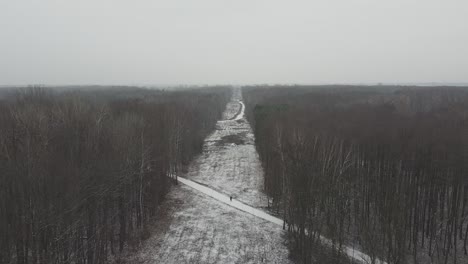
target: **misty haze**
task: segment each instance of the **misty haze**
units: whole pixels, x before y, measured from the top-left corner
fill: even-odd
[[[43,0],[0,1],[0,264],[96,264],[223,263],[348,264],[468,264],[468,2],[459,0],[326,0],[309,1],[301,0],[195,0],[92,0],[72,1]]]

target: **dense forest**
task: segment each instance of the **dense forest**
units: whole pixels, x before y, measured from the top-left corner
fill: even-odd
[[[2,90],[0,101],[0,263],[104,263],[109,256],[118,254],[128,245],[146,235],[146,229],[150,219],[158,212],[158,207],[168,191],[172,182],[176,182],[177,173],[186,166],[193,157],[201,151],[204,138],[213,129],[231,95],[230,87],[217,87],[164,91],[126,87],[105,88],[101,87],[87,88],[82,87],[62,89],[33,87],[24,89]]]
[[[264,180],[265,190],[271,198],[271,207],[282,216],[293,239],[293,251],[301,264],[314,262],[313,249],[322,235],[332,241],[333,252],[339,253],[343,245],[351,245],[367,253],[374,259],[384,260],[388,263],[468,263],[468,88],[446,87],[394,87],[388,86],[368,87],[346,86],[273,86],[269,87],[251,86],[243,88],[243,95],[246,105],[248,118],[254,129],[256,144],[265,173]]]

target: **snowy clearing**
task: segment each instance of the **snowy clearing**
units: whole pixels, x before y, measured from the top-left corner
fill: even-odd
[[[263,171],[254,144],[254,136],[251,128],[244,116],[244,105],[241,101],[240,90],[236,90],[232,100],[227,106],[223,116],[223,120],[218,121],[216,130],[205,140],[204,151],[200,156],[193,161],[185,178],[192,180],[233,198],[253,207],[260,208],[267,206],[267,197],[263,192]]]

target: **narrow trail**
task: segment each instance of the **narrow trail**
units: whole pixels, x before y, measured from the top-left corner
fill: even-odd
[[[233,207],[257,217],[261,218],[274,224],[281,226],[283,225],[283,220],[266,213],[264,211],[254,208],[243,203],[235,199],[231,201],[229,196],[218,192],[212,189],[192,181],[181,177],[178,178],[178,181],[190,187],[211,197],[232,207]]]

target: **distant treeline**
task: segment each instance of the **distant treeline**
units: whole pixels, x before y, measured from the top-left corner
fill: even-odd
[[[313,263],[313,248],[320,234],[332,239],[337,254],[342,244],[354,245],[374,258],[384,259],[389,263],[467,263],[468,211],[468,88],[444,87],[388,87],[318,86],[312,87],[290,86],[286,87],[243,87],[243,95],[247,108],[247,116],[254,128],[256,144],[265,173],[265,188],[272,200],[272,206],[281,213],[294,239],[295,252],[303,263]]]
[[[175,178],[179,170],[201,151],[204,138],[214,127],[231,95],[230,87],[217,87],[164,92],[155,90],[122,87],[118,89],[71,89],[67,91],[43,88],[16,89],[5,92],[0,100],[0,263],[103,263],[109,256],[114,255],[144,235],[149,221],[157,212],[158,207],[170,187],[170,177]]]

